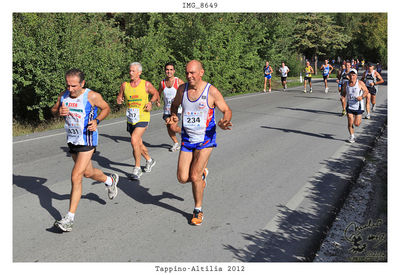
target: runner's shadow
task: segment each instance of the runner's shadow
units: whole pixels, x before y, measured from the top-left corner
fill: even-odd
[[[333,135],[329,134],[318,134],[307,132],[302,131],[298,130],[290,129],[279,128],[266,126],[260,126],[261,128],[277,130],[282,131],[288,133],[292,133],[306,135],[315,137],[328,139],[342,141],[347,141],[343,139],[338,139],[333,137]]]
[[[184,199],[180,197],[168,192],[164,192],[160,195],[154,195],[150,194],[149,189],[144,187],[140,185],[140,180],[130,180],[127,178],[123,178],[121,176],[118,184],[118,188],[124,192],[127,195],[136,201],[143,204],[150,204],[158,206],[176,213],[180,214],[187,219],[189,224],[192,217],[192,213],[187,213],[175,207],[161,201],[161,200],[166,199],[173,199],[181,201],[184,201]]]
[[[58,200],[69,200],[70,194],[61,195],[56,193],[52,191],[46,186],[43,184],[48,180],[44,178],[17,175],[13,175],[13,184],[19,187],[24,189],[29,192],[38,196],[39,200],[40,206],[47,210],[50,215],[56,220],[58,220],[62,218],[60,213],[52,204],[53,199]],[[104,205],[107,203],[96,194],[92,193],[87,194],[82,196],[81,199],[86,199],[97,202]]]
[[[276,108],[283,109],[284,109],[296,111],[301,111],[314,113],[319,114],[324,114],[331,115],[340,116],[342,115],[337,112],[330,112],[318,110],[312,109],[293,108],[287,107],[278,107]]]
[[[117,143],[118,143],[121,141],[131,143],[131,138],[128,136],[113,136],[106,134],[100,134],[100,136],[103,136],[112,140]],[[168,144],[164,144],[154,145],[148,143],[144,141],[143,140],[143,144],[147,147],[152,148],[164,148],[168,149],[172,147],[172,146]]]

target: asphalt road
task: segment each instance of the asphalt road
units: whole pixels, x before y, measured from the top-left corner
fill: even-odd
[[[105,120],[100,126],[100,143],[92,163],[107,173],[116,172],[120,177],[118,197],[109,201],[104,185],[85,178],[83,182],[83,195],[77,210],[73,232],[61,233],[53,228],[54,221],[66,213],[69,204],[70,176],[73,162],[67,152],[64,129],[13,138],[13,262],[222,262],[309,261],[318,247],[325,230],[362,163],[363,158],[387,117],[387,83],[379,87],[376,110],[370,120],[363,119],[361,127],[356,129],[356,143],[348,144],[347,118],[340,117],[341,108],[336,84],[333,79],[329,83],[329,94],[323,92],[322,82],[314,80],[313,93],[304,94],[301,87],[290,89],[286,92],[274,91],[270,94],[256,93],[227,98],[227,102],[233,111],[233,130],[227,131],[217,130],[217,148],[213,151],[209,163],[209,175],[203,206],[205,217],[203,225],[197,227],[189,225],[194,203],[190,184],[182,185],[176,179],[177,152],[169,153],[170,141],[160,112],[153,112],[149,128],[143,137],[151,155],[157,162],[151,173],[144,173],[139,182],[127,179],[133,164],[132,150],[124,119]]]

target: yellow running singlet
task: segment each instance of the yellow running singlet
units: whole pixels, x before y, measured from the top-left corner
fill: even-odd
[[[141,80],[138,86],[134,88],[131,86],[129,82],[125,82],[124,94],[127,104],[127,109],[126,114],[127,118],[127,122],[133,125],[139,122],[150,122],[150,112],[144,110],[145,106],[148,102],[148,94],[146,91],[145,86],[146,80]]]

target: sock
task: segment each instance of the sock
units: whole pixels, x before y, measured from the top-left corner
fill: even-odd
[[[152,161],[152,158],[148,159],[150,160],[146,160],[148,163]]]
[[[75,213],[68,212],[66,216],[67,217],[72,220],[74,220],[74,217]]]
[[[199,212],[202,211],[202,207],[195,207],[194,210],[199,211]]]
[[[112,178],[108,176],[107,177],[107,178],[105,182],[104,182],[107,186],[111,186],[113,181],[112,182]]]
[[[350,136],[354,138],[356,136],[354,134],[350,134],[352,135]]]

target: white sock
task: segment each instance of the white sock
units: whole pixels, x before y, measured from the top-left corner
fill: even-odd
[[[104,182],[107,186],[111,186],[113,181],[112,182],[112,178],[108,176],[107,177],[107,178],[105,182]]]
[[[202,207],[195,207],[194,210],[201,211],[202,211]]]
[[[147,159],[147,162],[151,162],[152,160],[152,159],[151,157],[148,161]]]
[[[66,216],[67,217],[72,220],[74,220],[74,217],[75,213],[68,212]]]
[[[354,138],[356,136],[353,134],[351,134],[351,137]]]

